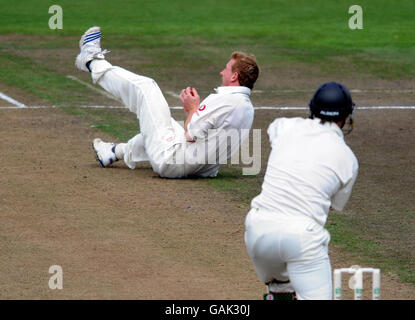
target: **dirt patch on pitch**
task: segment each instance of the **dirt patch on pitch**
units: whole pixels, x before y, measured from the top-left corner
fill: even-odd
[[[2,110],[1,117],[6,125],[1,128],[2,141],[1,152],[7,155],[7,164],[1,168],[2,186],[0,198],[2,219],[1,230],[1,298],[42,299],[46,298],[81,299],[103,298],[124,299],[254,299],[260,297],[263,288],[256,280],[242,244],[244,213],[238,207],[238,202],[219,192],[203,189],[197,180],[168,180],[158,178],[148,166],[132,171],[120,165],[107,169],[98,168],[89,141],[98,134],[82,120],[68,116],[59,110]],[[59,292],[48,289],[48,270],[51,265],[61,265],[64,273],[64,289]]]

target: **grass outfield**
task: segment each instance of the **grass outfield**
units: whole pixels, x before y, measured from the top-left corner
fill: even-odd
[[[63,9],[63,30],[50,30],[48,26],[50,1],[0,1],[0,73],[0,82],[19,89],[45,104],[61,106],[69,113],[86,118],[90,124],[121,140],[125,140],[135,134],[137,125],[134,117],[124,111],[79,109],[78,105],[95,103],[96,95],[82,85],[66,78],[70,73],[88,81],[88,75],[78,73],[73,66],[73,60],[80,35],[91,25],[101,25],[104,34],[103,47],[112,50],[111,58],[130,69],[153,75],[163,89],[176,91],[190,83],[206,93],[218,84],[218,74],[230,52],[237,49],[255,53],[263,70],[257,88],[266,91],[282,88],[296,89],[278,79],[281,69],[289,70],[297,67],[308,72],[308,78],[316,74],[320,78],[329,77],[361,79],[370,83],[384,78],[398,87],[402,80],[415,81],[415,69],[413,61],[415,54],[415,1],[398,0],[359,1],[364,13],[363,30],[349,30],[348,25],[348,2],[342,1],[202,1],[99,1],[58,1]],[[345,216],[332,213],[328,227],[332,235],[332,242],[360,257],[363,261],[399,274],[402,280],[415,284],[413,251],[397,238],[385,243],[378,242],[379,234],[369,228],[356,216]],[[241,197],[241,206],[249,208],[249,202],[261,189],[264,165],[260,175],[253,177],[242,177],[238,168],[226,167],[217,179],[200,182]],[[381,220],[396,214],[399,221],[394,221],[391,228],[413,224],[414,211],[409,201],[402,204],[391,204],[375,218]],[[275,97],[260,102],[277,104]],[[307,95],[297,99],[306,102]],[[316,87],[312,82],[307,89]]]
[[[413,42],[412,31],[415,24],[413,17],[415,3],[408,0],[389,1],[385,0],[366,0],[358,1],[364,12],[364,32],[349,33],[347,20],[351,16],[348,12],[350,2],[318,0],[311,2],[307,0],[282,1],[265,1],[207,0],[200,3],[191,0],[169,1],[119,1],[101,0],[98,5],[95,1],[75,1],[63,0],[58,3],[63,9],[64,19],[64,27],[62,31],[47,30],[47,23],[50,16],[47,9],[55,2],[46,0],[32,1],[2,1],[0,33],[51,34],[58,32],[68,35],[76,35],[92,24],[106,25],[108,34],[127,34],[168,35],[173,36],[172,42],[179,41],[187,35],[195,35],[207,37],[223,37],[228,38],[247,37],[255,39],[272,36],[274,44],[309,47],[326,47],[344,49],[350,47],[350,49],[374,47],[383,49],[385,45],[403,48],[410,48]]]
[[[348,25],[350,3],[345,1],[329,1],[325,0],[265,1],[208,0],[200,2],[190,0],[172,1],[115,1],[105,0],[98,3],[91,1],[58,1],[63,9],[63,30],[50,30],[48,26],[50,1],[1,1],[0,14],[0,34],[9,33],[18,33],[36,35],[77,36],[93,24],[102,25],[104,34],[109,34],[128,37],[123,42],[123,38],[112,38],[121,47],[173,48],[194,55],[193,50],[189,50],[194,42],[203,44],[208,43],[213,44],[215,48],[242,46],[265,52],[262,62],[267,62],[276,59],[292,59],[315,63],[330,63],[332,57],[348,55],[363,73],[367,71],[386,77],[394,75],[398,77],[415,75],[412,59],[415,53],[413,30],[415,26],[413,15],[415,11],[415,2],[407,0],[363,0],[358,2],[363,9],[363,30],[349,30]],[[20,44],[24,46],[36,46],[41,44],[32,43]],[[52,46],[54,42],[43,45]],[[386,63],[379,64],[380,59]]]

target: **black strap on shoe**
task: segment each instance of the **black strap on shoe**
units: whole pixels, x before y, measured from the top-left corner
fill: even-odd
[[[93,60],[91,60],[87,62],[86,65],[86,66],[90,73],[91,72],[92,72],[90,68],[90,65]]]

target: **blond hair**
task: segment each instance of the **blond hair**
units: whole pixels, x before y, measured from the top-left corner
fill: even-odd
[[[240,86],[245,86],[252,89],[257,79],[259,74],[259,70],[256,59],[254,55],[250,55],[243,52],[236,51],[232,53],[231,58],[235,60],[235,62],[232,67],[232,72],[238,72],[238,78]]]

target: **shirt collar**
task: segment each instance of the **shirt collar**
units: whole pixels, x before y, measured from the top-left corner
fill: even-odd
[[[334,122],[326,121],[323,125],[324,127],[329,129],[333,131],[341,137],[344,138],[344,135],[342,129]],[[315,116],[313,120],[320,124],[321,119],[316,117]]]
[[[216,93],[220,94],[223,93],[231,93],[229,94],[240,93],[245,94],[249,96],[251,93],[251,89],[247,88],[249,87],[241,86],[221,86],[217,88],[215,88]]]

